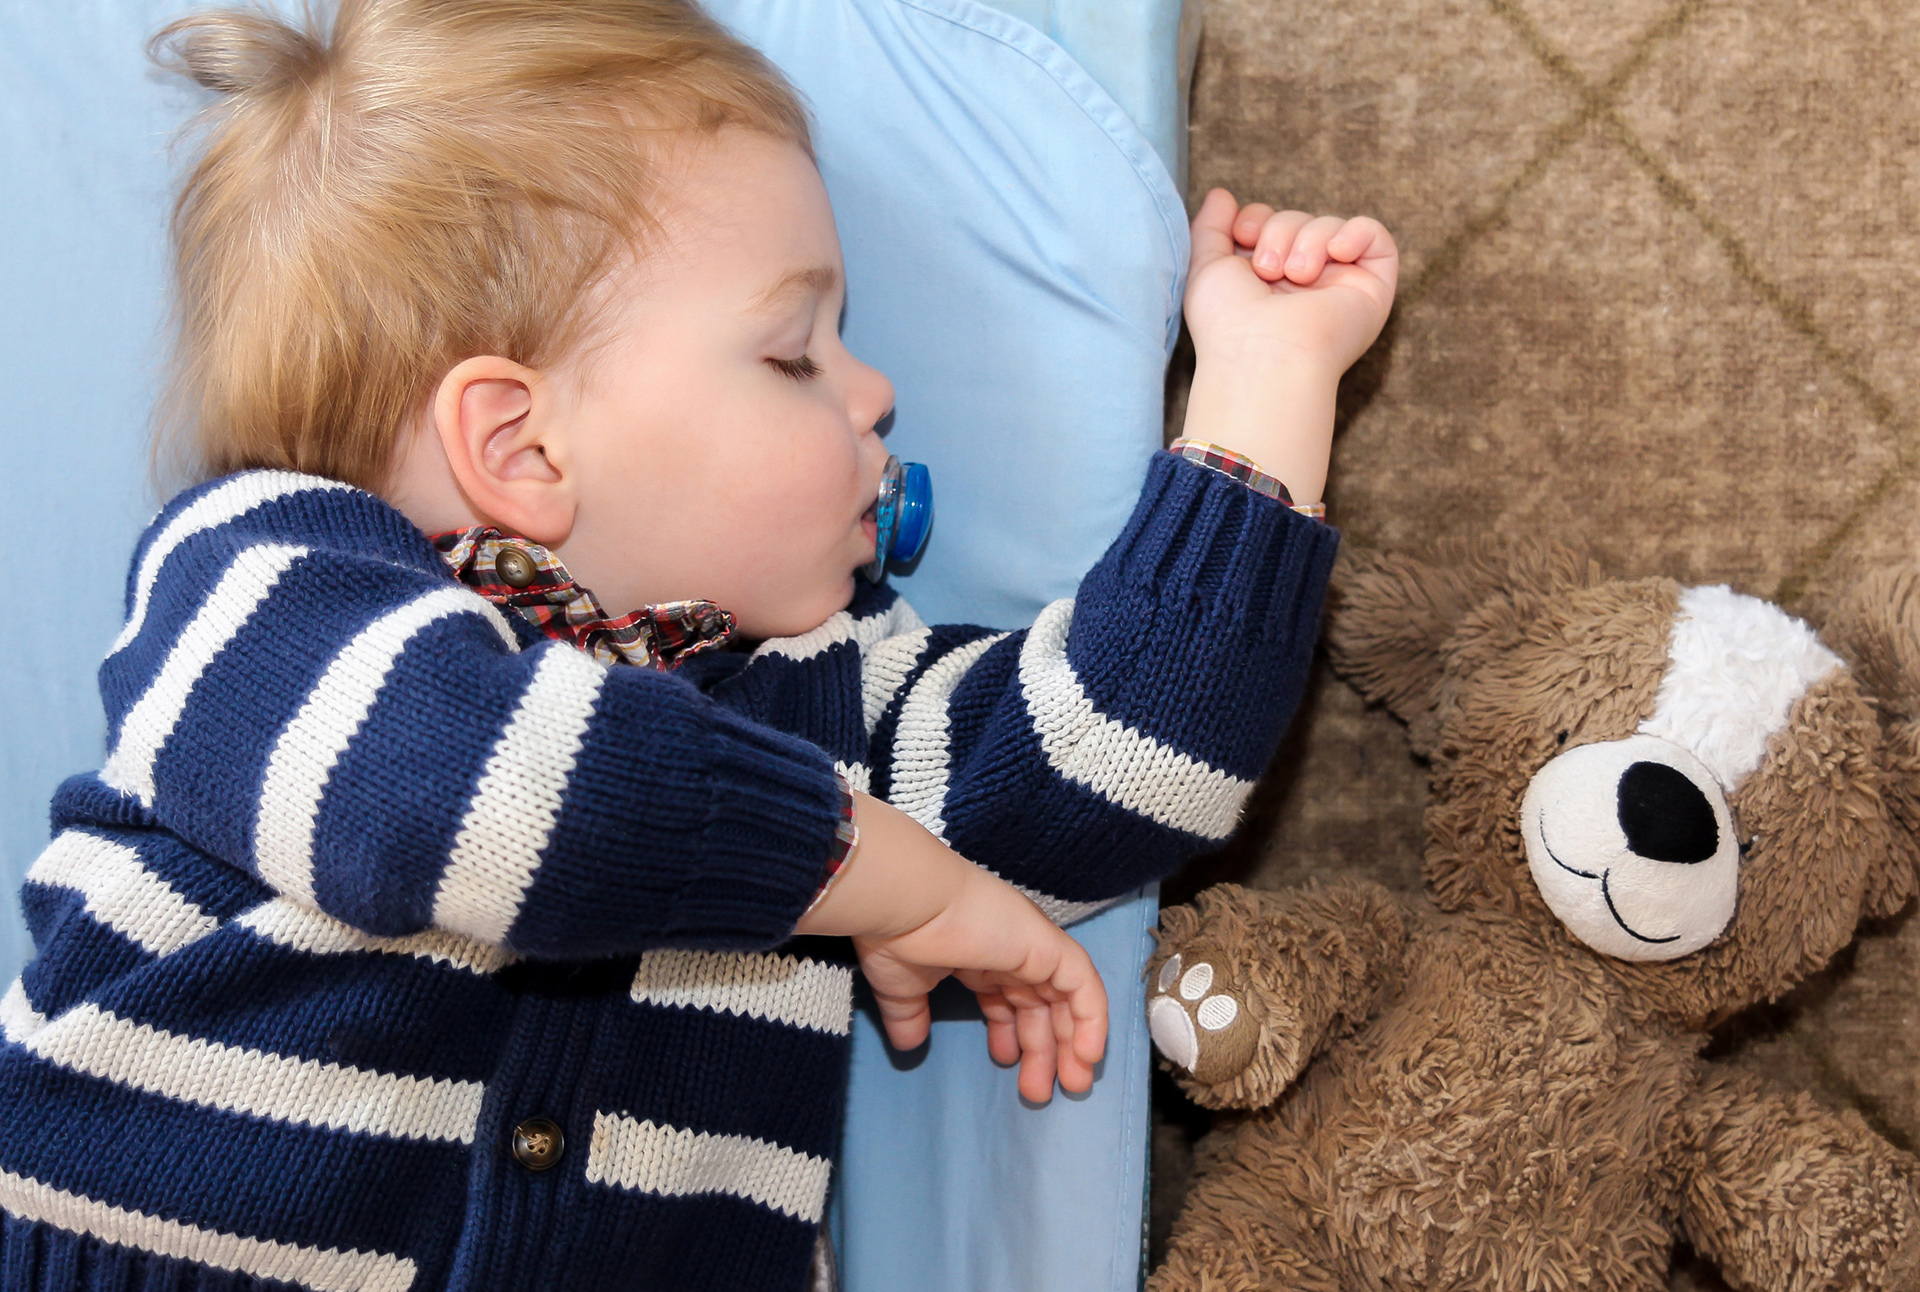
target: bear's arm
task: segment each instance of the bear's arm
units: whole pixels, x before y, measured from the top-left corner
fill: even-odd
[[[1148,965],[1150,1026],[1156,1043],[1192,1099],[1210,1108],[1257,1108],[1275,1100],[1327,1043],[1364,1025],[1399,988],[1411,916],[1387,890],[1375,884],[1352,880],[1283,891],[1256,891],[1225,883],[1201,893],[1192,904],[1162,912],[1158,948]]]
[[[1887,1143],[1854,1112],[1834,1114],[1803,1093],[1783,1094],[1769,1089],[1750,1073],[1715,1067],[1682,1115],[1681,1221],[1695,1249],[1717,1262],[1728,1283],[1739,1289],[1790,1289],[1794,1292],[1913,1292],[1920,1287],[1920,1161]]]

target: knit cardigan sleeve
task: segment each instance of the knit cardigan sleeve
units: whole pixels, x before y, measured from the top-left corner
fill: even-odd
[[[370,495],[312,477],[256,471],[185,494],[158,517],[137,555],[128,591],[129,620],[100,671],[111,748],[101,772],[64,788],[55,812],[156,827],[369,934],[399,936],[435,926],[536,957],[577,958],[673,947],[751,949],[781,943],[813,895],[834,840],[841,800],[832,762],[818,747],[727,710],[672,674],[605,666],[560,642],[523,640],[495,607],[449,579],[429,545],[397,512]]]
[[[806,727],[804,716],[782,708],[767,680],[818,647],[770,642],[745,673],[760,673],[764,697],[755,707],[833,749],[864,787],[902,808],[960,852],[1019,886],[1062,923],[1081,917],[1226,839],[1300,702],[1338,537],[1334,531],[1214,471],[1163,453],[1155,456],[1135,510],[1120,536],[1081,583],[1076,597],[1046,606],[1030,628],[1006,634],[972,626],[923,626],[904,605],[881,594],[852,606],[842,650],[858,653],[865,728],[854,741]]]

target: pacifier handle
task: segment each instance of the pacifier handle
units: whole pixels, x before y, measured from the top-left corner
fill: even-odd
[[[909,562],[918,557],[926,544],[932,521],[932,498],[930,472],[923,463],[903,463],[897,456],[890,456],[885,466],[875,511],[876,527],[875,557],[862,571],[869,580],[876,583],[883,579],[888,559]]]

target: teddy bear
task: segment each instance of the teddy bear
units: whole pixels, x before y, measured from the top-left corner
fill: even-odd
[[[1192,1100],[1229,1113],[1197,1148],[1194,1177],[1152,1292],[1664,1290],[1676,1241],[1685,1239],[1737,1289],[1920,1290],[1920,1164],[1864,1123],[1703,1056],[1709,1029],[1746,1006],[1779,997],[1848,944],[1861,920],[1898,913],[1920,882],[1920,570],[1875,575],[1817,633],[1770,603],[1720,586],[1687,587],[1666,578],[1614,579],[1569,552],[1469,551],[1436,563],[1373,554],[1343,559],[1327,636],[1335,671],[1405,722],[1413,751],[1431,763],[1422,902],[1355,880],[1266,892],[1222,884],[1163,914],[1147,981],[1153,1042]]]

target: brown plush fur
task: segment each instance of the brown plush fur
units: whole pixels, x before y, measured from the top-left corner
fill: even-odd
[[[1903,569],[1873,573],[1843,603],[1826,631],[1878,701],[1886,742],[1885,796],[1895,819],[1902,827],[1895,840],[1909,849],[1915,866],[1920,867],[1920,685],[1914,681],[1920,678],[1920,571]],[[1899,905],[1898,893],[1877,894],[1877,908],[1892,909]]]
[[[1652,713],[1681,589],[1668,580],[1606,581],[1587,563],[1550,551],[1509,564],[1483,551],[1441,569],[1369,556],[1345,563],[1329,638],[1337,668],[1408,721],[1413,744],[1433,762],[1425,870],[1436,906],[1417,909],[1358,881],[1277,894],[1222,886],[1165,915],[1151,975],[1172,956],[1213,967],[1209,992],[1239,1004],[1231,1025],[1206,1033],[1186,1088],[1203,1105],[1251,1110],[1208,1143],[1153,1289],[1234,1292],[1274,1289],[1662,1289],[1674,1242],[1684,1236],[1739,1289],[1920,1289],[1920,1165],[1863,1125],[1701,1059],[1706,1024],[1784,992],[1844,947],[1861,918],[1896,911],[1914,891],[1920,798],[1920,573],[1867,584],[1828,624],[1828,638],[1852,663],[1805,692],[1729,805],[1744,845],[1735,917],[1711,945],[1679,960],[1628,963],[1592,951],[1563,928],[1532,883],[1517,814],[1532,775],[1565,747],[1626,738]]]

